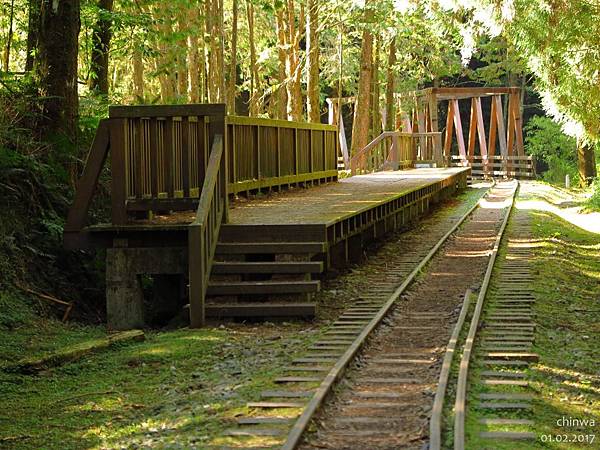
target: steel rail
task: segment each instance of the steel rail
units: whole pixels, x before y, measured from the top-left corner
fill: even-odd
[[[478,202],[467,211],[442,237],[396,289],[376,314],[336,362],[315,392],[288,434],[285,443],[281,446],[282,450],[294,450],[299,445],[303,435],[312,419],[321,406],[332,389],[336,382],[364,344],[369,336],[378,326],[398,299],[447,240],[480,205],[482,201],[495,185],[495,181]]]
[[[470,325],[469,332],[466,339],[461,359],[457,383],[455,406],[454,435],[454,450],[464,450],[465,441],[464,428],[467,382],[470,359],[484,303],[495,262],[504,232],[514,205],[519,185],[516,181],[516,186],[512,193],[511,203],[507,209],[501,226],[497,234],[494,246],[490,253],[490,257],[485,275],[479,292],[477,301]]]

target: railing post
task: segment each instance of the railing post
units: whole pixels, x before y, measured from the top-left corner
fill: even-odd
[[[399,168],[399,152],[400,148],[399,147],[400,143],[399,136],[395,133],[392,138],[391,160],[392,169],[394,170],[398,170]]]
[[[203,226],[194,224],[189,226],[188,231],[188,250],[189,272],[189,281],[190,327],[197,328],[204,326],[205,322],[205,307],[204,303],[205,291],[205,270],[203,258],[204,252]]]
[[[127,195],[126,188],[125,142],[125,131],[126,119],[111,119],[109,126],[110,130],[111,177],[111,220],[113,225],[125,225],[127,221],[126,200]]]

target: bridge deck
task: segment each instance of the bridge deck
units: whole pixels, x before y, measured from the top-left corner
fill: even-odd
[[[229,217],[229,223],[235,225],[322,224],[328,226],[401,196],[411,191],[445,179],[468,169],[455,167],[456,168],[426,168],[407,170],[379,172],[342,179],[337,182],[306,189],[291,190],[279,195],[260,198],[245,202],[232,202]]]

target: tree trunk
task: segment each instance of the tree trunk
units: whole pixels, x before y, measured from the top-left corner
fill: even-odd
[[[372,93],[371,108],[372,115],[371,138],[372,140],[381,133],[381,116],[380,105],[379,66],[380,38],[375,36],[375,40],[373,59],[371,89]]]
[[[254,8],[251,2],[247,0],[246,2],[247,10],[247,17],[249,37],[250,53],[250,95],[249,116],[256,116],[260,113],[259,86],[259,75],[257,66],[254,33]]]
[[[40,18],[41,0],[29,0],[28,7],[29,8],[28,15],[27,43],[26,54],[25,71],[31,71],[34,67],[34,54],[36,53],[38,46],[40,26]]]
[[[177,94],[180,99],[186,102],[188,101],[188,87],[189,83],[188,74],[188,52],[187,37],[185,36],[188,32],[188,16],[189,12],[186,7],[182,7],[182,10],[178,20],[178,32],[182,37],[177,46]]]
[[[133,92],[137,102],[143,102],[144,98],[144,74],[143,72],[144,66],[142,54],[138,46],[135,46],[133,52]]]
[[[80,28],[80,0],[44,0],[41,8],[39,49],[36,67],[42,96],[46,98],[44,106],[45,120],[43,127],[44,134],[63,134],[74,140],[77,134],[78,102],[77,68],[78,54],[78,36]]]
[[[108,66],[111,35],[111,25],[112,21],[110,17],[113,9],[113,0],[99,0],[98,4],[99,8],[98,16],[92,32],[91,67],[91,71],[89,81],[90,90],[95,91],[107,97],[109,90],[109,70]]]
[[[236,109],[235,107],[236,99],[237,63],[237,44],[238,22],[238,0],[232,0],[232,15],[230,60],[228,84],[226,99],[227,97],[227,110],[229,114],[235,115]]]
[[[396,54],[395,35],[389,43],[389,50],[387,71],[386,94],[386,125],[385,127],[386,131],[393,131],[395,128],[394,93],[395,87],[395,74]]]
[[[596,169],[596,164],[594,151],[594,147],[580,140],[578,142],[578,168],[582,186],[589,186],[593,180],[597,176]]]
[[[351,154],[354,155],[368,144],[369,125],[370,97],[372,58],[373,36],[366,28],[363,32],[361,49],[360,70],[358,88],[358,92],[356,98],[354,118],[352,130],[352,135]]]
[[[279,63],[278,70],[278,77],[279,85],[277,89],[276,112],[276,118],[284,120],[287,115],[287,91],[286,62],[287,58],[285,49],[286,47],[285,28],[283,22],[283,18],[282,9],[276,11],[276,28],[278,40],[278,44],[277,46]]]
[[[318,15],[319,9],[318,0],[307,0],[306,44],[307,58],[307,117],[309,122],[320,122],[320,103],[319,80],[319,50],[318,27]]]
[[[11,0],[10,6],[9,19],[9,23],[7,41],[5,49],[4,67],[6,72],[10,72],[10,55],[12,43],[13,33],[14,9],[14,0]]]

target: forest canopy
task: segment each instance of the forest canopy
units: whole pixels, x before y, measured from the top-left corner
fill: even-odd
[[[31,74],[44,101],[45,125],[51,132],[59,130],[72,137],[76,134],[79,98],[126,104],[155,103],[226,102],[229,113],[294,120],[319,121],[326,116],[326,97],[356,97],[353,135],[357,138],[352,148],[361,147],[382,128],[393,128],[393,94],[423,87],[449,85],[519,86],[536,90],[544,111],[563,126],[564,131],[584,144],[594,144],[599,137],[600,89],[597,66],[600,49],[600,5],[590,0],[513,0],[509,1],[433,0],[425,2],[406,0],[180,0],[165,2],[154,0],[58,0],[12,0],[1,3],[0,31],[2,83],[6,88],[16,78]]]

